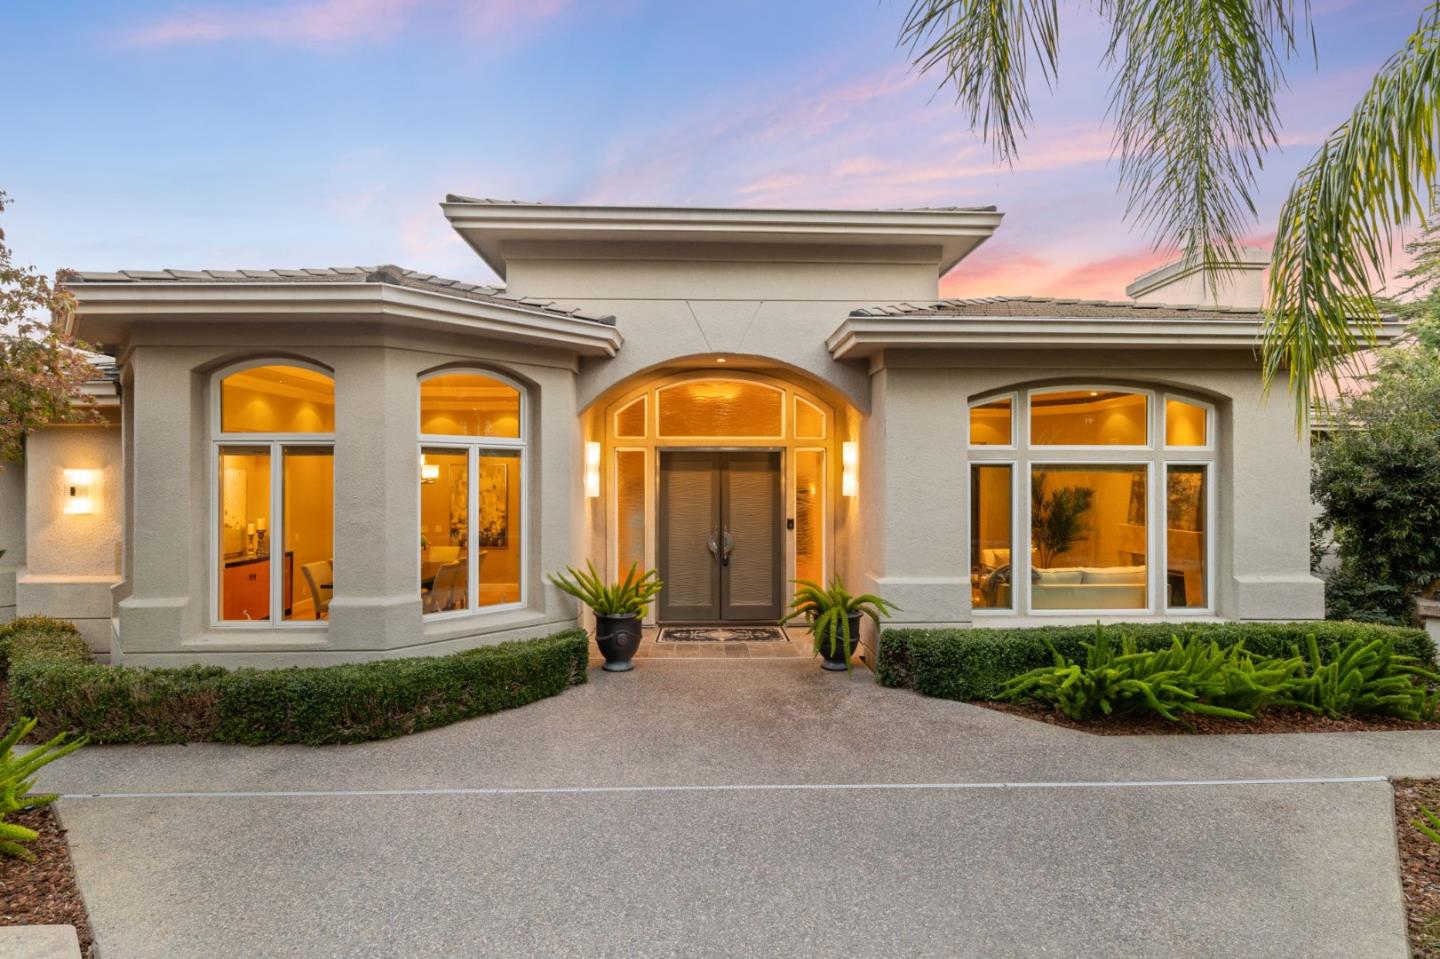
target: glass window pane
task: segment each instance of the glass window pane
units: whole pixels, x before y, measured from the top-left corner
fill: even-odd
[[[634,563],[643,569],[645,564],[645,450],[617,450],[616,455],[616,543],[617,575],[623,576]]]
[[[1202,447],[1207,445],[1207,412],[1205,407],[1170,398],[1166,400],[1165,413],[1166,445],[1173,447]]]
[[[455,373],[435,376],[422,380],[420,386],[420,433],[434,435],[518,438],[520,434],[520,395],[517,389],[491,377],[473,373]]]
[[[1030,440],[1032,445],[1083,446],[1144,446],[1147,442],[1147,397],[1142,394],[1105,390],[1073,390],[1031,393]]]
[[[1144,466],[1114,465],[1051,465],[1032,467],[1031,498],[1031,549],[1032,553],[1031,602],[1032,609],[1095,610],[1147,608],[1147,474]]]
[[[798,395],[794,397],[795,403],[795,437],[802,439],[823,439],[826,434],[826,417],[824,411]]]
[[[423,612],[434,613],[467,608],[468,574],[469,491],[467,450],[424,447],[421,452],[420,481],[420,579]]]
[[[1013,516],[1012,469],[1010,465],[971,465],[971,559],[972,604],[974,608],[1013,609],[1012,542]]]
[[[1208,607],[1206,565],[1207,510],[1206,467],[1198,465],[1175,465],[1167,469],[1167,541],[1166,586],[1169,606],[1173,608],[1203,608]]]
[[[235,622],[270,619],[270,573],[269,528],[271,498],[270,453],[268,447],[225,446],[219,452],[219,515],[218,544],[220,620]]]
[[[1012,417],[1012,398],[1006,398],[972,406],[970,410],[970,442],[972,446],[992,445],[1013,446]]]
[[[476,535],[479,575],[479,606],[488,606],[519,602],[521,598],[521,457],[519,451],[499,451],[481,450],[479,457],[478,521]]]
[[[283,535],[284,541],[282,581],[284,620],[326,620],[333,588],[333,450],[329,448],[286,447],[282,454],[283,482]]]
[[[782,437],[783,392],[761,384],[734,380],[700,380],[665,387],[658,392],[659,414],[659,435],[663,437],[754,437],[777,438]]]
[[[617,438],[644,438],[646,434],[646,420],[647,396],[642,395],[619,410],[615,415],[614,429]]]
[[[825,452],[821,450],[796,450],[795,531],[796,579],[824,584],[824,576]]]
[[[284,365],[272,365],[245,369],[226,376],[221,383],[221,428],[224,433],[326,433],[334,431],[334,380],[328,375],[301,367]]]

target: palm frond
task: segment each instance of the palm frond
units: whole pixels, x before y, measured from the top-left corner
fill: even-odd
[[[1017,137],[1032,118],[1027,80],[1032,59],[1037,61],[1046,83],[1053,86],[1058,68],[1058,13],[1056,0],[914,0],[901,30],[900,42],[909,48],[914,65],[925,73],[939,71],[941,87],[953,84],[957,101],[968,111],[971,127],[979,127],[986,139],[993,142],[998,159],[1009,162],[1017,155]]]
[[[1440,109],[1440,3],[1431,3],[1404,48],[1386,62],[1351,115],[1330,136],[1296,180],[1282,209],[1272,256],[1269,305],[1263,347],[1266,388],[1284,371],[1296,403],[1297,429],[1307,425],[1317,375],[1338,380],[1347,360],[1358,349],[1374,342],[1379,315],[1374,293],[1386,271],[1398,229],[1426,214],[1426,201],[1437,186],[1437,113]]]

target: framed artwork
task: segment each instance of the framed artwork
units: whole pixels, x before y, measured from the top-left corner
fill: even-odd
[[[479,500],[478,547],[483,548],[508,549],[509,514],[508,480],[509,476],[508,459],[482,459],[479,471]]]
[[[1172,470],[1167,477],[1167,501],[1169,529],[1197,532],[1202,530],[1202,516],[1204,492],[1202,471],[1196,470]]]
[[[462,546],[466,545],[466,536],[468,524],[468,467],[463,463],[448,466],[450,502],[449,507],[450,542]]]

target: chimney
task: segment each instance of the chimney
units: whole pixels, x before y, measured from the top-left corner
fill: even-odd
[[[1162,304],[1237,308],[1259,310],[1264,303],[1264,273],[1270,262],[1269,251],[1252,247],[1241,247],[1236,262],[1218,271],[1213,283],[1208,283],[1205,271],[1199,259],[1194,257],[1177,260],[1144,273],[1127,286],[1126,294],[1135,301]]]

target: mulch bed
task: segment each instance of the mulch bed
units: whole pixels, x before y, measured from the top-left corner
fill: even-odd
[[[1440,959],[1440,846],[1411,825],[1420,816],[1420,805],[1440,813],[1440,780],[1398,780],[1394,782],[1396,826],[1408,928],[1413,955],[1418,959]]]
[[[1299,710],[1275,709],[1265,711],[1256,720],[1238,720],[1204,716],[1189,717],[1193,730],[1151,714],[1118,715],[1095,721],[1077,722],[1047,706],[1035,703],[1011,703],[975,700],[971,704],[1096,735],[1119,736],[1135,735],[1248,734],[1353,732],[1440,730],[1440,722],[1413,722],[1385,717],[1332,719]]]
[[[11,857],[0,857],[0,925],[68,924],[76,927],[83,957],[94,958],[93,938],[83,901],[80,895],[64,832],[51,808],[41,808],[16,814],[11,821],[39,832],[41,836],[27,846],[36,858],[33,862]]]

